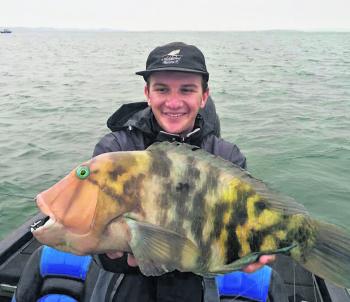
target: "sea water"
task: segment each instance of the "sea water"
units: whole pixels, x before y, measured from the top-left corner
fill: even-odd
[[[261,32],[134,32],[15,31],[9,35],[0,35],[0,240],[38,211],[34,202],[35,196],[55,183],[76,166],[90,157],[97,141],[109,131],[106,126],[106,120],[122,103],[144,100],[143,91],[144,81],[133,73],[144,69],[147,55],[154,47],[173,41],[181,41],[197,45],[205,54],[210,75],[210,90],[221,120],[222,137],[238,145],[247,158],[249,171],[256,177],[265,181],[272,189],[293,197],[299,202],[305,205],[314,216],[350,228],[349,218],[350,206],[350,33],[274,31]]]

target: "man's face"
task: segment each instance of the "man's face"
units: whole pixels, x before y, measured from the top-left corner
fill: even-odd
[[[166,132],[178,134],[190,132],[193,128],[198,111],[205,106],[209,94],[209,90],[203,91],[201,81],[202,83],[202,76],[198,74],[193,73],[165,71],[151,73],[149,80],[149,87],[145,86],[145,94],[148,100],[148,103],[151,108],[156,119],[161,128]]]

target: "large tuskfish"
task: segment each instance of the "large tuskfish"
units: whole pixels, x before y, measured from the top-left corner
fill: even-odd
[[[92,254],[116,251],[125,251],[133,253],[143,275],[159,275],[173,270],[190,271],[202,275],[221,274],[237,270],[254,261],[264,254],[286,253],[312,272],[342,287],[350,287],[350,239],[349,232],[336,226],[316,220],[310,217],[304,207],[292,199],[273,192],[262,182],[254,178],[246,171],[226,161],[212,155],[196,147],[177,143],[156,143],[144,151],[114,152],[100,155],[82,164],[54,186],[37,196],[37,204],[41,211],[51,218],[42,226],[33,230],[33,234],[41,243],[76,254]]]

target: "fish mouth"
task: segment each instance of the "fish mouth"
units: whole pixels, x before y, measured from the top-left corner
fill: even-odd
[[[46,219],[41,219],[37,221],[30,225],[30,230],[32,233],[37,230],[37,229],[41,227],[46,223]]]
[[[48,217],[39,220],[33,223],[30,227],[31,232],[34,233],[38,231],[40,229],[47,228],[56,223],[56,220],[53,214],[50,210],[44,200],[41,193],[37,195],[36,200],[37,205],[42,213],[48,216]]]
[[[39,220],[35,222],[30,226],[30,230],[33,234],[46,228],[48,228],[56,223],[56,220],[50,217],[47,217],[47,218]]]

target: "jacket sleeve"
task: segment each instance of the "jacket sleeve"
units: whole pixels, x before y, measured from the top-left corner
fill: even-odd
[[[144,140],[142,132],[135,129],[122,129],[108,134],[103,137],[96,145],[93,153],[93,157],[104,153],[122,151],[129,151],[144,150],[145,148]]]
[[[201,147],[214,155],[219,156],[224,159],[229,161],[239,166],[244,169],[247,169],[247,163],[246,158],[241,152],[237,145],[231,143],[223,139],[217,137],[213,135],[209,135],[203,142]]]
[[[109,133],[103,137],[96,145],[93,152],[93,157],[104,153],[120,151],[122,150],[122,148],[119,143],[116,136],[113,133]]]

